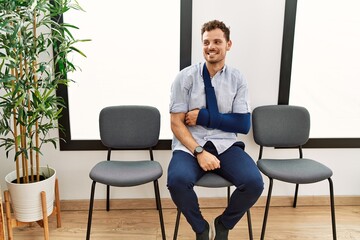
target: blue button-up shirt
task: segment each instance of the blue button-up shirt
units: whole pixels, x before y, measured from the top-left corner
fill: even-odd
[[[179,72],[174,81],[171,88],[170,113],[186,113],[191,110],[206,108],[206,100],[203,77],[202,76],[203,63],[199,63],[188,67]],[[248,113],[251,111],[248,99],[248,89],[246,80],[241,72],[237,69],[226,66],[213,77],[211,81],[215,91],[218,107],[220,113]],[[238,140],[236,133],[227,132],[217,129],[206,128],[200,125],[195,126],[187,126],[190,132],[199,145],[204,145],[207,141],[211,141],[215,146],[219,154],[223,152]],[[172,150],[182,150],[192,154],[174,135],[172,143]]]

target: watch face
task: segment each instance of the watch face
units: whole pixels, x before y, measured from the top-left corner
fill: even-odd
[[[195,149],[194,154],[195,156],[201,153],[202,151],[203,153],[203,148],[201,146],[197,146]]]

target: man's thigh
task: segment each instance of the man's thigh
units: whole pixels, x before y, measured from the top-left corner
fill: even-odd
[[[220,169],[216,170],[218,174],[222,176],[232,183],[237,186],[244,184],[255,179],[261,178],[261,175],[254,160],[242,149],[236,146],[232,146],[226,151],[218,156],[220,163]]]
[[[185,182],[195,184],[195,182],[203,176],[204,172],[199,165],[196,159],[190,154],[180,150],[177,150],[173,152],[172,158],[169,164],[168,171],[168,182],[170,181]]]

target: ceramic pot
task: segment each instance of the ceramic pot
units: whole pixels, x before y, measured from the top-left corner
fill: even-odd
[[[12,209],[14,210],[15,217],[18,221],[25,222],[34,222],[43,219],[41,196],[41,192],[45,190],[46,196],[46,204],[48,217],[52,213],[54,205],[55,193],[55,186],[56,172],[54,169],[46,167],[40,167],[40,173],[45,173],[47,178],[38,182],[30,183],[23,183],[19,184],[14,182],[16,178],[16,171],[9,173],[5,178],[6,183],[8,189],[10,193]]]

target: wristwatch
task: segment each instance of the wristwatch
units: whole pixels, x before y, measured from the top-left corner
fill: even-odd
[[[196,158],[198,154],[202,153],[204,149],[203,148],[202,146],[198,146],[194,149],[194,153],[193,153]]]

